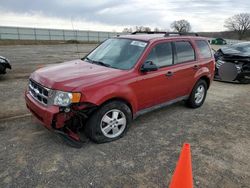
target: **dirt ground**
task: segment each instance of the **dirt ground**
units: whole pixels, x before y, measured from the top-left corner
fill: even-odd
[[[186,142],[191,144],[193,174],[195,187],[216,187],[231,188],[238,187],[245,188],[250,186],[250,129],[249,125],[250,119],[250,85],[245,85],[220,82],[213,82],[208,92],[207,99],[202,107],[198,109],[189,109],[181,102],[165,108],[144,115],[135,120],[127,134],[121,139],[111,143],[97,144],[90,142],[80,149],[75,149],[66,145],[52,133],[48,131],[35,120],[26,109],[23,97],[23,93],[27,85],[27,80],[30,73],[39,67],[57,63],[81,57],[96,46],[92,44],[78,44],[79,57],[76,45],[67,44],[63,45],[30,45],[0,46],[0,55],[7,57],[11,60],[13,69],[9,71],[6,75],[0,76],[0,95],[1,99],[0,112],[0,187],[114,187],[167,187],[178,159],[182,144]]]

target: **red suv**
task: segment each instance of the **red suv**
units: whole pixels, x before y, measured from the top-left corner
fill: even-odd
[[[81,138],[79,133],[82,129],[90,139],[98,143],[113,141],[123,136],[127,130],[130,122],[138,116],[150,111],[173,103],[178,101],[185,100],[188,106],[194,108],[200,107],[203,103],[205,99],[207,91],[214,75],[215,63],[210,47],[206,39],[198,36],[176,35],[172,35],[169,33],[162,33],[138,34],[134,34],[114,37],[106,40],[82,59],[71,61],[64,63],[39,69],[30,75],[29,86],[25,94],[26,104],[28,108],[48,129],[52,130],[62,136],[70,143],[76,146],[81,143]]]

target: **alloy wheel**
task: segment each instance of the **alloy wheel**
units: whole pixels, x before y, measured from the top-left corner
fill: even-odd
[[[204,97],[205,93],[205,89],[203,85],[199,85],[196,90],[195,95],[195,102],[196,104],[200,104],[202,101]]]
[[[121,111],[117,109],[113,109],[109,111],[103,116],[100,124],[101,130],[104,135],[105,136],[109,138],[114,138],[119,136],[122,134],[126,127],[126,118],[125,114]]]

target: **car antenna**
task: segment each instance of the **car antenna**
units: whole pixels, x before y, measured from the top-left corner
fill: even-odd
[[[78,43],[77,36],[77,30],[74,29],[73,20],[71,16],[71,23],[73,31],[74,32],[76,41],[75,41],[77,53],[79,59],[81,59],[79,53]],[[74,41],[73,42],[74,44]]]

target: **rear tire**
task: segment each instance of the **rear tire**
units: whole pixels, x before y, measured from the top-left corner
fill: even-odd
[[[126,132],[132,119],[132,114],[130,109],[125,103],[118,101],[112,101],[107,103],[102,106],[96,111],[94,112],[88,120],[86,124],[85,130],[86,136],[87,136],[93,141],[97,143],[101,143],[110,142],[118,139],[122,137]]]
[[[207,86],[208,88],[206,81],[202,79],[198,81],[197,82],[194,87],[189,98],[186,103],[188,107],[193,108],[197,108],[201,106],[204,102],[206,97],[207,91]]]

